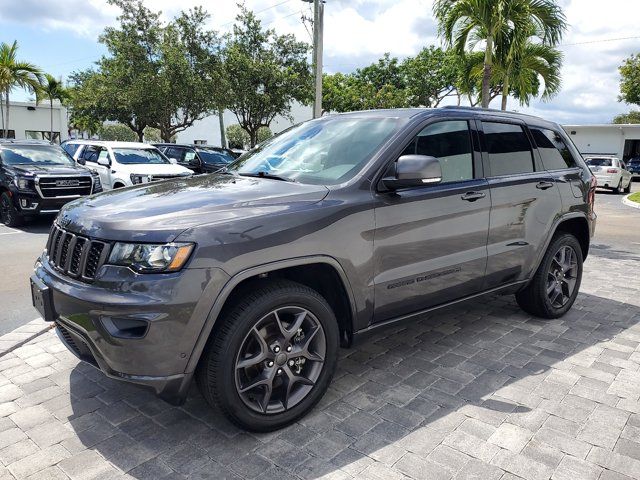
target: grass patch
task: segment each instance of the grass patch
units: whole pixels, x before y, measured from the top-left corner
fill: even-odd
[[[640,203],[640,192],[635,192],[628,197],[629,200],[638,203]]]

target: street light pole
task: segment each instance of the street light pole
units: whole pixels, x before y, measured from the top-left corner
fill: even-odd
[[[318,118],[322,116],[322,86],[323,64],[323,34],[324,12],[324,0],[303,0],[305,3],[314,3],[313,38],[313,62],[314,84],[314,93],[313,118]]]

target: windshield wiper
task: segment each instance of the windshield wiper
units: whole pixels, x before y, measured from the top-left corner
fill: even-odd
[[[264,178],[282,181],[296,183],[297,181],[295,179],[287,177],[277,175],[262,171],[252,173],[239,173],[240,176],[250,177],[257,178]]]

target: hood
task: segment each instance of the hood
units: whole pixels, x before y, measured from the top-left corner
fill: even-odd
[[[321,201],[330,191],[325,187],[258,178],[236,177],[225,175],[205,175],[151,183],[107,192],[77,200],[64,207],[58,217],[58,223],[64,228],[76,233],[100,239],[141,242],[170,242],[186,229],[205,224],[211,224],[298,208]]]
[[[6,168],[10,169],[16,174],[28,176],[33,175],[40,175],[44,174],[49,175],[80,175],[85,174],[89,175],[90,171],[86,168],[78,165],[73,165],[6,165]]]

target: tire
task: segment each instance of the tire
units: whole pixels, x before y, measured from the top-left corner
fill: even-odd
[[[583,257],[580,244],[573,234],[562,233],[555,236],[548,248],[539,267],[531,281],[527,286],[516,294],[516,299],[519,305],[525,312],[538,317],[552,319],[561,317],[571,308],[578,294],[583,270]],[[575,266],[569,271],[564,271],[560,281],[558,276],[552,273],[558,270],[557,256],[561,249],[570,248],[575,256]],[[558,286],[562,291],[563,298],[552,300],[551,296],[557,293]],[[567,291],[573,279],[573,288]],[[550,287],[554,287],[554,291],[549,291]]]
[[[622,178],[621,178],[618,185],[613,189],[613,193],[616,194],[620,194],[622,189]]]
[[[209,404],[218,408],[233,422],[242,428],[258,432],[266,432],[276,430],[294,422],[309,412],[326,392],[336,367],[339,343],[338,323],[331,308],[323,297],[313,289],[288,280],[275,280],[246,291],[246,295],[226,313],[207,344],[196,373],[196,380],[203,395]],[[304,358],[295,354],[305,350],[308,356],[300,367],[290,363]],[[248,356],[246,351],[254,349],[259,352]],[[312,325],[321,326],[318,330],[311,329]],[[293,353],[287,353],[289,347],[293,348]],[[271,387],[259,383],[270,382]]]
[[[628,184],[626,188],[624,189],[624,193],[627,194],[631,193],[632,180],[630,179]]]
[[[16,227],[22,225],[23,221],[22,217],[18,213],[9,196],[5,191],[0,196],[0,222],[9,227]]]

